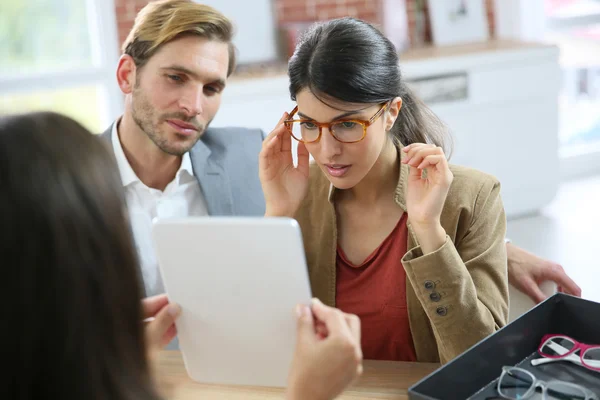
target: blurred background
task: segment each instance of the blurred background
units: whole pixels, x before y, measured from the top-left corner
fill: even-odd
[[[500,178],[509,222],[509,236],[517,244],[561,264],[583,289],[584,297],[599,300],[600,263],[596,247],[600,241],[600,42],[600,0],[209,0],[200,2],[213,6],[235,21],[239,64],[224,94],[223,105],[212,125],[259,127],[268,132],[283,113],[293,107],[287,91],[286,61],[292,53],[296,39],[311,23],[349,15],[374,23],[391,39],[399,51],[403,74],[418,95],[447,123],[454,137],[455,149],[452,161],[483,170]],[[123,98],[116,84],[115,71],[121,45],[133,24],[135,16],[148,0],[12,0],[0,2],[0,114],[50,109],[70,115],[95,132],[103,132],[122,112]]]
[[[111,103],[118,102],[114,73],[120,46],[132,26],[135,15],[148,1],[142,0],[13,0],[0,4],[0,88],[2,95],[0,106],[3,113],[48,108],[67,113],[80,120],[95,131],[101,130],[120,114],[120,105],[111,108]],[[242,72],[250,64],[285,60],[292,50],[298,31],[312,22],[345,16],[354,16],[385,27],[390,32],[394,32],[393,24],[400,19],[400,30],[406,29],[408,44],[402,43],[400,50],[420,47],[433,42],[426,0],[250,0],[242,2],[231,0],[210,0],[202,2],[217,8],[235,21],[238,34],[236,41],[239,51]],[[561,117],[560,138],[561,152],[565,155],[587,150],[600,142],[600,2],[596,0],[527,0],[516,3],[534,3],[541,15],[531,17],[530,25],[537,24],[542,17],[546,28],[535,35],[524,35],[523,39],[532,39],[557,44],[561,51]],[[483,0],[490,37],[495,38],[495,2],[491,0]],[[405,21],[396,14],[406,12]],[[524,4],[524,10],[536,8]],[[508,18],[519,19],[516,13]]]

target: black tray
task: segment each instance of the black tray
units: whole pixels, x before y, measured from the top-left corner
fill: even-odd
[[[409,388],[409,399],[445,400],[484,399],[496,396],[496,381],[501,376],[503,366],[518,366],[529,370],[539,379],[546,380],[558,379],[579,384],[600,395],[600,372],[594,372],[567,361],[555,362],[534,367],[530,365],[530,360],[538,357],[537,350],[544,334],[560,334],[569,336],[580,342],[591,344],[600,344],[600,304],[561,293],[557,293],[535,307],[511,323],[472,347],[461,355],[424,378]]]

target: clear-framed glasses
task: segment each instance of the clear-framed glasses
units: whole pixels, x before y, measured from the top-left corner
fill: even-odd
[[[505,366],[497,385],[497,390],[501,398],[517,400],[530,398],[535,394],[541,392],[541,400],[598,400],[598,396],[583,386],[567,382],[556,380],[546,382],[538,379],[530,372],[522,368]]]
[[[565,335],[560,335],[551,334],[543,336],[537,352],[544,358],[535,359],[530,362],[535,366],[557,361],[568,361],[594,371],[600,372],[600,345],[590,345],[581,343]]]
[[[297,106],[290,112],[289,118],[283,122],[293,138],[300,142],[307,143],[311,143],[319,141],[321,137],[323,128],[327,128],[334,138],[343,143],[354,143],[362,141],[366,136],[367,128],[371,125],[382,115],[389,105],[389,101],[381,104],[381,108],[368,121],[356,119],[346,119],[334,121],[327,123],[321,123],[308,119],[293,119],[298,110]]]

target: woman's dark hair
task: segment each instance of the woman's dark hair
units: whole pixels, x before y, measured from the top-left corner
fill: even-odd
[[[403,101],[402,109],[391,131],[393,138],[404,145],[415,143],[431,143],[443,147],[449,146],[446,128],[432,111],[409,90],[401,75],[398,54],[393,44],[378,30],[366,22],[352,18],[343,18],[313,25],[302,35],[289,62],[288,69],[291,99],[295,101],[298,93],[304,89],[308,89],[319,98],[324,97],[351,103],[383,103],[400,96]]]
[[[1,326],[4,333],[2,362],[7,366],[1,391],[6,399],[71,399],[104,400],[157,399],[147,363],[141,305],[142,291],[130,229],[126,219],[121,181],[114,159],[106,145],[75,121],[55,113],[35,113],[0,118],[0,252],[4,288],[0,293],[1,304],[4,309]]]

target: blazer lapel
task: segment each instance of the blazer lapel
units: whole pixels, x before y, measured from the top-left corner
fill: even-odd
[[[220,152],[214,152],[200,139],[190,151],[190,157],[194,173],[207,203],[209,215],[234,215],[233,197],[229,177],[223,165],[223,160]],[[108,143],[111,142],[113,124],[118,122],[115,121],[100,137]]]
[[[112,136],[112,132],[113,126],[116,122],[114,122],[102,133],[97,135],[99,137],[107,143],[111,143]],[[111,149],[112,151],[112,146]]]
[[[195,177],[198,181],[206,201],[209,215],[213,216],[234,215],[233,197],[229,177],[223,165],[223,161],[218,152],[212,152],[201,139],[190,151],[190,156]]]

